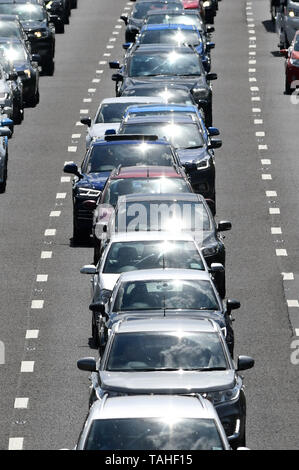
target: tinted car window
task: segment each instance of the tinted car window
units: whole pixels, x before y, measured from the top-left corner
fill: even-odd
[[[0,21],[0,37],[17,38],[21,38],[21,33],[19,28],[16,23],[8,21]]]
[[[151,11],[155,9],[164,9],[166,10],[171,8],[178,7],[182,8],[180,4],[176,5],[177,4],[173,2],[169,2],[169,4],[157,1],[158,2],[152,1],[154,2],[144,2],[136,3],[133,10],[132,16],[137,19],[141,19],[145,18],[149,11]]]
[[[296,38],[296,40],[294,44],[294,49],[295,51],[299,51],[299,35],[297,35]]]
[[[18,15],[21,21],[28,21],[32,20],[37,21],[41,21],[45,18],[45,14],[44,10],[42,6],[29,3],[25,4],[0,4],[0,14],[7,14]]]
[[[161,75],[181,75],[185,76],[192,75],[201,75],[201,70],[199,62],[199,58],[197,54],[185,53],[179,53],[174,50],[168,53],[140,53],[133,55],[129,62],[128,71],[128,75],[131,77],[150,76]]]
[[[150,30],[144,32],[139,39],[140,44],[158,44],[162,43],[179,45],[184,44],[197,45],[201,42],[199,36],[195,31],[189,30]]]
[[[204,231],[211,230],[211,224],[210,219],[205,207],[202,203],[185,201],[155,201],[148,201],[132,202],[128,201],[120,203],[115,221],[115,230],[123,232],[128,231],[166,231],[171,232],[172,230],[181,231]]]
[[[173,268],[188,269],[204,270],[202,260],[193,242],[185,241],[142,241],[138,242],[116,242],[112,244],[106,258],[105,265],[103,269],[103,273],[121,273],[127,271],[146,269]]]
[[[198,30],[202,30],[203,23],[202,22],[200,18],[197,14],[191,15],[183,15],[179,14],[175,15],[165,14],[158,14],[156,15],[152,15],[148,16],[147,21],[148,24],[177,24],[192,25],[196,26]]]
[[[100,109],[97,115],[95,123],[111,123],[120,122],[122,119],[124,113],[129,105],[133,104],[131,103],[121,103],[117,102],[119,103],[111,103],[103,104]]]
[[[151,193],[155,194],[160,193],[174,193],[191,192],[189,187],[184,178],[156,178],[158,179],[151,178],[127,178],[125,179],[112,180],[104,192],[101,202],[110,204],[115,206],[119,196],[128,194],[139,193]]]
[[[165,138],[176,148],[189,148],[202,147],[204,142],[201,133],[200,133],[197,125],[192,123],[188,124],[172,123],[143,123],[139,124],[130,123],[124,124],[120,132],[122,134],[147,134],[156,135],[160,138]]]
[[[192,332],[180,331],[178,332],[168,332],[124,333],[116,334],[109,352],[109,356],[105,370],[113,372],[121,372],[159,370],[185,370],[214,369],[227,370],[227,362],[221,342],[217,333],[203,332]]]
[[[169,280],[165,279],[156,281],[152,280],[125,282],[120,285],[113,308],[113,312],[143,310],[184,309],[199,310],[218,310],[219,306],[210,281],[176,280]]]
[[[192,418],[175,420],[167,418],[129,418],[125,419],[118,419],[96,420],[92,423],[84,448],[86,450],[188,450],[220,450],[224,448],[218,431],[214,421],[211,419],[196,419]]]
[[[146,144],[148,143],[138,144],[133,144],[93,145],[87,161],[84,166],[83,171],[86,173],[111,171],[120,165],[125,166],[147,165],[172,166],[174,162],[171,148],[166,145]]]

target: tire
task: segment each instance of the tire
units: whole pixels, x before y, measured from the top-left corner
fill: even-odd
[[[88,239],[89,233],[83,228],[77,225],[77,223],[75,217],[73,219],[73,241],[75,244],[78,243],[86,241]]]
[[[53,60],[53,57],[52,57],[42,66],[42,70],[45,75],[49,76],[53,76],[54,72],[55,64]]]
[[[0,193],[4,193],[6,189],[7,175],[7,159],[6,162],[4,172],[4,181],[0,183]]]
[[[291,87],[287,80],[287,77],[285,80],[285,94],[287,95],[291,95],[294,90]]]
[[[100,243],[96,242],[94,248],[94,265],[96,266],[98,263],[100,259],[101,245]]]
[[[14,124],[18,125],[21,124],[21,123],[23,119],[23,111],[20,106],[20,105],[16,103],[16,104],[13,105],[13,118]]]
[[[78,3],[77,0],[71,0],[71,7],[72,9],[76,9],[78,5],[76,4]]]
[[[246,447],[246,434],[245,429],[243,433],[231,446],[233,450],[237,450],[240,447]]]
[[[63,22],[56,24],[55,27],[55,32],[58,34],[63,34],[65,31],[65,27]]]
[[[206,114],[205,123],[207,128],[210,127],[212,127],[213,118],[212,111],[212,107],[210,107],[207,112]]]
[[[92,318],[92,337],[94,345],[98,348],[100,343],[99,341],[99,337],[97,324],[94,312]]]

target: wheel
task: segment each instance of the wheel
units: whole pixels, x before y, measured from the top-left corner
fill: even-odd
[[[4,193],[6,189],[7,173],[7,159],[6,162],[4,172],[4,178],[3,182],[0,183],[0,193]]]
[[[45,75],[52,76],[54,73],[55,63],[54,65],[53,57],[52,57],[42,66],[42,70]]]
[[[20,106],[19,103],[14,103],[13,106],[13,120],[15,125],[21,124],[21,123],[23,119],[23,111]]]
[[[77,0],[71,0],[71,8],[75,9],[76,7],[77,9]]]
[[[212,127],[213,118],[212,113],[212,107],[210,107],[207,111],[205,119],[205,123],[207,128],[210,127]]]
[[[94,265],[98,265],[97,264],[100,259],[101,247],[101,243],[97,242],[96,241],[94,248]]]
[[[33,98],[33,106],[37,106],[35,105],[39,104],[40,98],[39,89],[37,89],[35,94]]]
[[[246,447],[246,435],[245,428],[242,434],[231,446],[233,450],[237,450],[240,447]]]
[[[83,227],[78,226],[78,224],[75,217],[73,219],[73,241],[74,243],[78,243],[84,241],[88,238],[89,234],[86,229],[82,228]]]
[[[291,87],[288,81],[287,82],[287,77],[285,80],[285,94],[287,95],[291,95],[294,90]]]
[[[65,31],[65,27],[63,22],[59,23],[58,22],[55,26],[55,32],[58,34],[63,34]]]

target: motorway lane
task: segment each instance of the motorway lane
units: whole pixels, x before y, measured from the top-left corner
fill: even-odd
[[[117,19],[125,2],[111,4],[88,0],[72,13],[71,23],[64,36],[58,36],[55,78],[43,77],[41,81],[41,104],[36,110],[27,110],[24,123],[10,142],[10,171],[7,193],[2,196],[1,214],[2,218],[0,252],[6,266],[1,275],[2,320],[0,339],[6,343],[7,364],[1,368],[0,418],[2,424],[0,432],[0,448],[7,448],[9,437],[24,437],[24,449],[49,449],[74,446],[87,410],[88,386],[87,374],[77,371],[75,363],[80,356],[96,354],[88,346],[90,331],[90,317],[87,307],[89,299],[88,277],[80,276],[79,267],[92,260],[92,250],[87,247],[71,247],[71,205],[69,185],[59,184],[63,162],[70,159],[78,161],[83,154],[84,138],[80,142],[77,155],[66,154],[72,132],[86,133],[83,127],[74,127],[82,108],[96,109],[96,103],[102,98],[113,95],[113,83],[110,79],[111,73],[106,67],[100,86],[90,84]],[[252,117],[248,75],[248,37],[244,1],[225,0],[221,2],[214,37],[217,46],[213,54],[213,70],[219,73],[219,79],[214,86],[214,124],[221,128],[224,145],[217,153],[217,187],[218,217],[233,220],[233,231],[226,236],[227,248],[228,294],[241,300],[243,308],[235,313],[236,354],[251,354],[256,360],[256,368],[245,373],[248,403],[248,445],[252,448],[295,448],[298,425],[296,416],[298,372],[289,360],[291,332],[284,297],[280,261],[275,256],[275,245],[270,229],[272,222],[268,215],[269,202],[265,197],[265,185],[261,178],[261,167]],[[61,217],[49,224],[48,214],[55,208],[55,193],[64,191],[68,187],[68,198],[63,201]],[[257,31],[264,39],[258,47],[269,59],[264,65],[269,77],[274,63],[263,41],[273,41],[257,22]],[[33,373],[23,374],[16,393],[21,358],[36,361]],[[45,248],[43,233],[48,226],[58,228],[51,248]],[[16,396],[29,398],[29,410],[16,410],[13,416],[13,403]],[[27,340],[25,356],[22,355],[26,328],[40,330],[39,340]],[[35,274],[48,273],[49,279],[42,292],[36,292]],[[99,86],[92,106],[81,102],[90,86]],[[30,312],[31,299],[45,299],[43,311]],[[110,58],[120,58],[124,27]],[[53,259],[38,261],[42,249],[53,249]],[[256,2],[252,6],[263,10],[268,1]],[[263,107],[263,112],[271,114],[271,102]],[[277,143],[284,148],[283,141],[275,132]],[[37,197],[32,192],[33,181]],[[42,166],[37,164],[43,158]],[[28,221],[28,208],[31,216]]]
[[[260,178],[262,173],[269,173],[261,166],[261,158],[270,158],[259,150],[255,133],[257,129],[251,107],[261,105],[250,100],[257,94],[250,91],[248,68],[254,67],[247,62],[254,57],[249,56],[249,38],[246,17],[247,2],[228,0],[222,2],[216,22],[215,42],[216,48],[213,54],[213,70],[219,74],[219,79],[214,87],[214,124],[220,127],[224,145],[217,153],[217,189],[218,217],[231,219],[234,228],[226,237],[227,250],[228,294],[241,300],[242,306],[235,314],[236,354],[250,354],[256,359],[255,369],[244,373],[246,386],[248,419],[247,428],[247,445],[253,449],[286,449],[297,448],[298,420],[298,369],[290,363],[290,344],[293,332],[290,327],[281,273],[288,269],[275,254],[275,249],[282,246],[276,244],[270,229],[274,222],[268,212],[271,205],[264,192],[273,188]],[[273,145],[269,146],[276,168],[282,173],[281,160],[273,147],[277,144],[283,149],[287,148],[284,134],[279,129],[281,122],[273,113],[273,101],[278,98],[271,93],[271,79],[277,80],[270,50],[269,44],[260,39],[261,22],[265,17],[269,1],[252,1],[257,33],[257,67],[265,83],[257,82],[260,87],[267,87],[269,101],[263,102],[263,113],[272,116],[272,123],[267,125],[266,133],[273,132]],[[282,181],[285,195],[288,190],[288,180]],[[275,131],[271,126],[276,119]],[[264,70],[260,67],[263,58]],[[275,105],[280,110],[280,102]],[[264,17],[259,16],[262,9]]]
[[[1,196],[1,230],[0,255],[2,260],[1,281],[1,331],[0,338],[6,345],[6,365],[1,367],[0,428],[0,448],[7,449],[9,437],[24,437],[24,448],[58,448],[66,445],[70,447],[74,444],[87,409],[86,377],[78,372],[75,363],[78,357],[88,354],[89,322],[87,280],[80,277],[79,268],[83,263],[91,261],[91,250],[87,248],[70,248],[71,220],[70,184],[60,183],[64,161],[72,159],[80,161],[83,156],[84,140],[82,136],[77,155],[66,152],[73,133],[85,133],[85,128],[74,126],[80,117],[80,109],[90,109],[93,114],[101,97],[113,95],[113,87],[109,72],[100,84],[92,83],[97,71],[103,68],[98,63],[108,51],[106,47],[125,1],[116,2],[85,0],[72,12],[71,23],[66,29],[66,35],[57,35],[56,60],[56,70],[53,78],[42,77],[40,84],[41,103],[36,109],[26,109],[24,124],[16,129],[15,137],[10,141],[9,176],[6,193]],[[34,373],[19,374],[21,360],[35,361]],[[29,404],[26,410],[13,410],[15,397],[29,397]],[[24,351],[24,337],[27,329],[39,329],[39,339],[27,341]],[[57,228],[57,235],[50,246],[43,232],[48,228]],[[46,302],[42,310],[30,310],[32,299],[42,299]],[[93,103],[83,103],[83,98],[89,98],[87,90],[92,87],[97,89]],[[69,198],[61,202],[55,202],[56,193],[65,191],[67,186]],[[47,284],[36,284],[35,279],[37,274],[48,274],[49,278]],[[52,259],[40,260],[41,250],[54,250]],[[59,218],[49,218],[50,210],[63,210]],[[75,418],[76,425],[70,425]]]

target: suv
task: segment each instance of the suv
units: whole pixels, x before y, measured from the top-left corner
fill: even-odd
[[[296,32],[299,28],[299,2],[294,0],[281,0],[276,19],[276,27],[279,37],[279,42],[278,47],[283,48],[288,48],[292,41]]]

